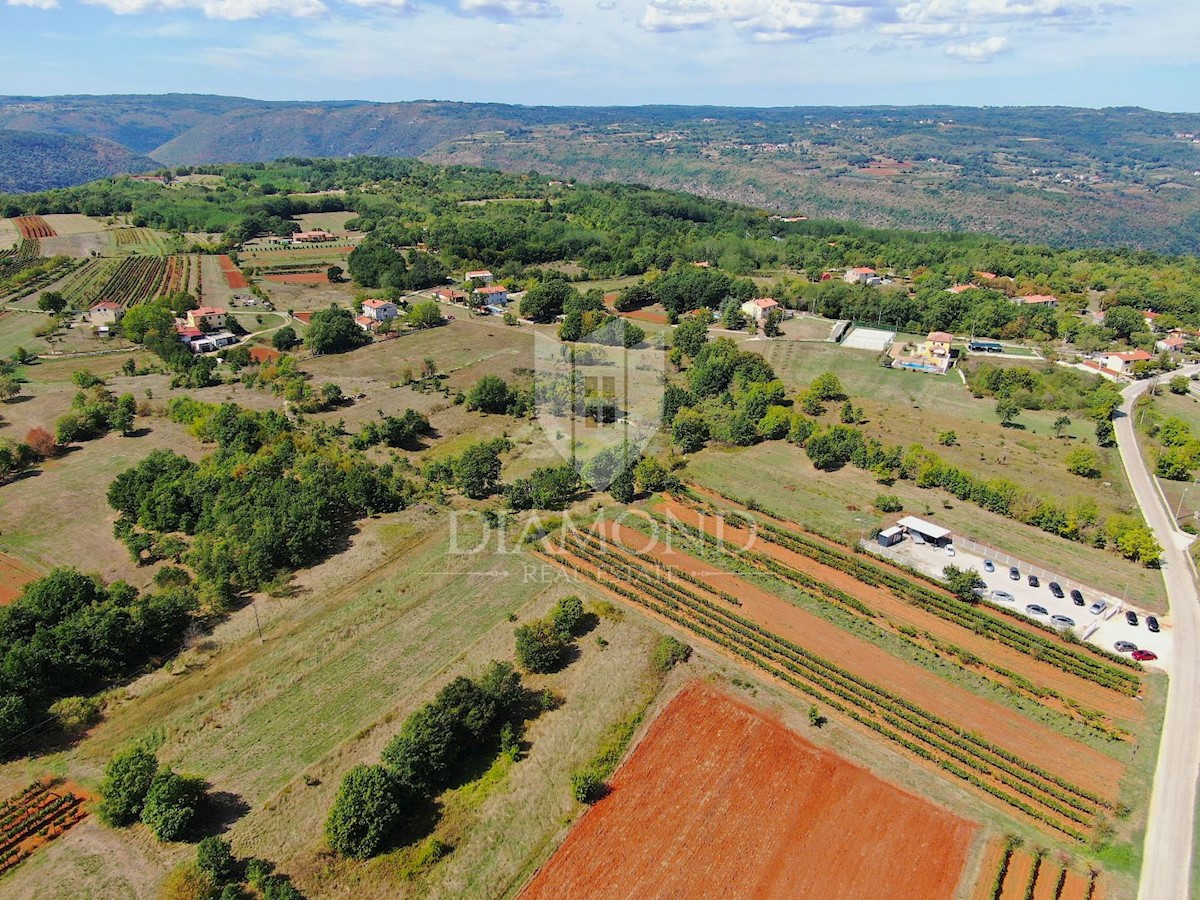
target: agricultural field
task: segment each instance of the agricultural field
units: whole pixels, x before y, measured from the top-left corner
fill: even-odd
[[[17,245],[22,240],[20,231],[16,226],[14,220],[10,219],[0,218],[0,252]]]
[[[82,820],[88,814],[83,805],[85,798],[50,782],[38,781],[0,803],[0,877],[13,869],[39,849],[57,838]]]
[[[885,884],[888,898],[920,900],[954,899],[976,830],[975,824],[911,795],[814,746],[778,722],[702,682],[692,682],[669,703],[612,780],[610,792],[583,815],[558,850],[520,893],[522,900],[591,896],[688,897],[861,897],[875,894]]]

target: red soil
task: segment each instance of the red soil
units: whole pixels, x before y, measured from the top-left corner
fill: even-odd
[[[1033,856],[1020,851],[1014,851],[1007,872],[1001,895],[1001,900],[1023,900],[1033,864]]]
[[[20,596],[26,584],[39,577],[38,573],[16,559],[6,554],[0,554],[0,605],[6,605],[12,602]]]
[[[268,274],[263,276],[266,280],[278,283],[291,284],[325,284],[329,283],[326,273],[292,273],[290,274]]]
[[[807,612],[737,576],[716,570],[704,562],[660,543],[654,544],[645,534],[606,522],[605,535],[616,535],[617,541],[698,576],[713,586],[736,596],[743,604],[736,612],[772,632],[847,670],[862,675],[937,716],[1086,789],[1114,800],[1125,768],[1118,760],[1077,742],[1003,705],[977,696],[916,665],[904,661],[813,614]]]
[[[294,318],[303,323],[307,324],[311,322],[312,311],[294,312]]]
[[[219,258],[220,267],[230,289],[243,289],[248,287],[249,283],[241,272],[227,255],[221,255]]]
[[[615,304],[618,294],[614,293],[604,294],[603,302],[611,313],[633,320],[639,320],[654,324],[667,324],[667,319],[664,308],[659,304],[654,304],[650,306],[625,312],[618,312],[615,308]]]
[[[756,540],[752,549],[847,593],[892,619],[918,628],[966,650],[998,667],[1017,672],[1038,684],[1050,688],[1087,706],[1120,718],[1140,722],[1144,717],[1144,705],[1137,699],[1101,687],[997,642],[978,636],[973,632],[899,599],[884,588],[867,585],[847,574],[766,540]],[[735,525],[741,518],[724,519],[723,525],[714,515],[706,515],[674,500],[668,500],[661,507],[663,512],[691,526],[701,528],[715,536],[722,536],[733,547],[749,547],[753,535]]]
[[[40,215],[17,217],[13,220],[23,239],[33,239],[55,237],[57,233]]]
[[[887,896],[889,900],[953,898],[976,826],[889,784],[833,754],[812,746],[780,723],[705,684],[695,681],[672,700],[613,779],[610,793],[584,814],[553,857],[539,870],[520,896],[526,900],[571,897],[703,898],[780,897],[829,900]]]
[[[1004,854],[1004,843],[998,839],[992,839],[985,848],[984,855],[976,882],[969,896],[971,900],[991,900],[994,881]]]
[[[1059,900],[1086,900],[1089,882],[1089,877],[1069,869],[1063,890],[1059,896]],[[1100,895],[1100,887],[1098,883],[1096,896]]]

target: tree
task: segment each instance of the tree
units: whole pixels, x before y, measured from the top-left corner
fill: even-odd
[[[578,291],[568,282],[559,278],[555,278],[538,283],[527,291],[521,300],[519,309],[521,316],[537,322],[548,322],[564,312],[565,305],[578,295]]]
[[[582,602],[578,596],[572,595],[560,600],[550,614],[550,619],[555,628],[564,640],[568,640],[573,636],[583,620],[584,612]]]
[[[507,383],[499,377],[494,375],[485,375],[476,382],[467,392],[465,402],[467,409],[480,411],[486,413],[502,414],[508,409],[510,398],[510,392]]]
[[[1021,411],[1020,407],[1012,400],[1006,398],[1002,398],[996,401],[995,410],[996,414],[1004,427],[1009,427],[1015,422]]]
[[[953,430],[938,431],[937,438],[938,443],[943,446],[952,446],[957,443],[957,433]]]
[[[56,291],[45,291],[38,297],[38,309],[56,314],[63,311],[67,307],[67,302],[64,296],[60,293]]]
[[[4,374],[0,376],[0,402],[6,402],[13,399],[21,394],[22,390],[21,384],[17,377],[11,374]]]
[[[196,864],[201,870],[211,873],[218,884],[240,881],[240,866],[237,858],[233,855],[230,843],[216,836],[210,836],[201,840],[197,847]]]
[[[102,799],[98,808],[101,819],[108,824],[118,827],[130,825],[139,819],[158,767],[157,760],[153,753],[140,745],[115,754],[106,766],[100,789]]]
[[[326,270],[327,279],[332,283],[339,283],[343,280],[344,270],[341,266],[331,265]]]
[[[1094,478],[1099,476],[1099,456],[1095,451],[1087,447],[1077,447],[1068,454],[1065,461],[1067,470],[1073,474],[1087,478]]]
[[[343,779],[325,825],[325,833],[331,847],[338,854],[355,859],[365,859],[378,853],[398,825],[403,815],[401,804],[402,794],[398,782],[388,769],[382,766],[358,765],[351,769]]]
[[[438,304],[433,300],[416,302],[412,307],[407,317],[410,325],[417,329],[425,329],[438,326],[444,323]]]
[[[300,341],[291,325],[285,325],[276,331],[272,337],[272,344],[274,348],[282,352],[289,350],[301,342]]]
[[[1065,415],[1060,415],[1055,420],[1052,427],[1056,437],[1061,438],[1066,429],[1072,424],[1071,419]]]
[[[962,569],[952,564],[944,568],[943,573],[948,589],[964,602],[974,603],[978,601],[978,596],[975,592],[976,589],[986,587],[985,583],[980,577],[977,571],[972,568]]]
[[[141,820],[155,835],[160,841],[175,841],[183,838],[192,824],[197,812],[197,808],[204,797],[206,784],[203,779],[178,775],[170,769],[164,767],[155,774],[141,811]]]
[[[686,407],[679,410],[674,417],[671,434],[672,440],[685,453],[695,452],[702,448],[709,437],[709,427],[706,419],[701,413]]]
[[[817,376],[809,387],[809,391],[821,401],[839,401],[845,399],[845,392],[839,378],[833,373],[827,371]]]
[[[1114,332],[1117,337],[1128,342],[1133,334],[1145,330],[1145,319],[1141,312],[1132,308],[1124,306],[1113,306],[1105,312],[1104,327]]]
[[[370,342],[370,336],[359,327],[350,311],[342,307],[331,306],[313,313],[305,339],[305,345],[315,353],[320,354],[340,353],[358,348]]]
[[[904,508],[902,502],[897,495],[877,495],[873,502],[874,507],[884,513],[891,513],[900,511]]]
[[[534,673],[545,673],[553,671],[561,665],[566,649],[567,643],[551,620],[540,620],[533,623],[518,626],[514,631],[516,642],[516,658],[519,665],[527,671]]]
[[[466,448],[453,464],[455,484],[470,499],[482,499],[494,494],[498,487],[501,466],[497,450],[491,442],[481,442]]]
[[[1186,395],[1190,389],[1190,382],[1187,376],[1173,376],[1169,382],[1169,389],[1173,394]]]
[[[685,316],[675,328],[672,337],[672,344],[690,358],[694,358],[708,339],[709,314],[707,310],[703,310],[696,314]]]
[[[685,662],[689,659],[692,651],[691,647],[670,636],[664,636],[659,641],[652,654],[652,663],[657,670],[664,673],[672,669],[678,664]]]
[[[127,435],[132,430],[136,414],[136,400],[132,394],[126,393],[119,397],[108,416],[108,424],[111,429],[119,432],[123,435]]]
[[[1103,418],[1096,421],[1095,432],[1097,443],[1102,447],[1110,447],[1115,446],[1116,442],[1115,437],[1115,429],[1112,421],[1106,418]]]
[[[127,310],[120,323],[124,335],[130,340],[136,343],[145,343],[149,337],[174,332],[174,314],[167,305],[157,302],[152,303],[141,303]]]
[[[763,332],[765,337],[776,337],[782,334],[780,326],[783,314],[779,309],[773,309],[768,312],[763,324]]]

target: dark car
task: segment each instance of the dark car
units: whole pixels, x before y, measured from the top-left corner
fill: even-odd
[[[1009,576],[1011,580],[1020,581],[1020,572],[1018,568],[1014,566],[1015,567],[1010,567]]]
[[[1027,613],[1037,616],[1045,616],[1049,614],[1047,609],[1045,607],[1035,604],[1030,604],[1026,606]]]
[[[1037,576],[1030,574],[1028,577],[1028,585],[1035,588],[1040,586],[1040,582]]]
[[[1146,624],[1149,631],[1153,633],[1158,633],[1160,630],[1160,626],[1156,617],[1152,615],[1146,617]]]
[[[1132,652],[1132,658],[1138,661],[1152,661],[1158,658],[1154,652],[1140,649]]]
[[[1115,642],[1114,647],[1116,651],[1121,653],[1132,652],[1138,650],[1137,646],[1131,642],[1122,640]]]
[[[1085,601],[1083,595],[1078,589],[1072,589],[1070,592],[1070,596],[1073,602],[1077,606],[1085,606]]]
[[[1064,591],[1058,583],[1053,581],[1048,584],[1049,590],[1054,597],[1059,598],[1064,598]]]
[[[1125,617],[1128,624],[1132,626],[1137,626],[1140,621],[1136,612],[1130,610],[1126,612]]]

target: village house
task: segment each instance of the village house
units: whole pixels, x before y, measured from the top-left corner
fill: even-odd
[[[474,297],[483,302],[484,305],[491,306],[502,306],[508,303],[508,291],[503,285],[490,285],[485,287],[477,288],[473,291]]]
[[[1177,332],[1172,333],[1156,342],[1155,349],[1161,352],[1177,353],[1182,352],[1189,342],[1188,338],[1182,334]]]
[[[331,233],[322,229],[316,229],[311,231],[305,231],[294,233],[291,237],[293,242],[306,243],[316,243],[333,241],[335,236]]]
[[[1118,374],[1128,374],[1134,363],[1151,361],[1154,357],[1146,351],[1138,349],[1138,350],[1128,352],[1108,353],[1101,358],[1102,367]]]
[[[874,268],[864,267],[849,268],[844,275],[843,278],[846,283],[852,284],[871,283],[872,279],[878,279]]]
[[[1160,318],[1161,314],[1148,310],[1143,312],[1143,319],[1146,326],[1152,330],[1157,330],[1156,325],[1157,320]]]
[[[748,318],[760,325],[773,310],[783,310],[780,305],[774,298],[758,298],[741,304],[740,311]]]
[[[218,307],[202,306],[196,309],[188,311],[186,319],[188,325],[206,332],[215,329],[223,328],[226,323],[226,309]]]
[[[971,290],[979,289],[977,285],[971,284],[956,284],[946,289],[946,292],[956,294],[960,294],[966,291]]]
[[[433,298],[439,302],[452,303],[465,303],[468,295],[462,291],[446,289],[432,291]]]
[[[356,324],[364,331],[370,333],[375,331],[380,326],[381,321],[366,315],[360,315],[355,318]]]
[[[924,347],[924,352],[926,356],[939,360],[944,359],[948,360],[951,356],[951,351],[953,336],[947,332],[935,331],[928,334]]]
[[[1052,309],[1057,307],[1059,302],[1057,298],[1051,295],[1029,295],[1012,298],[1012,302],[1021,305],[1040,306],[1044,306]]]
[[[399,308],[394,302],[372,298],[362,302],[362,315],[377,322],[383,322],[396,318],[399,314]]]
[[[470,281],[479,281],[486,285],[491,284],[494,279],[493,273],[487,270],[468,271],[465,275],[465,280]]]
[[[95,326],[109,326],[118,323],[124,315],[125,310],[119,304],[112,301],[100,301],[89,308],[87,316],[90,323]]]

